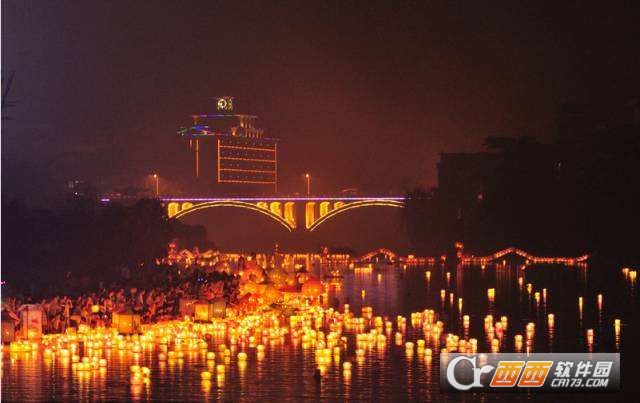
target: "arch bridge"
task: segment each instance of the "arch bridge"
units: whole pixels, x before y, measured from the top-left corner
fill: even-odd
[[[381,248],[370,252],[360,257],[358,260],[362,262],[368,262],[372,261],[375,257],[379,256],[383,256],[387,259],[391,261],[398,261],[398,254],[388,249],[384,248]]]
[[[180,218],[200,210],[217,207],[233,207],[252,211],[263,214],[277,222],[290,231],[298,228],[313,232],[319,225],[340,214],[356,209],[366,207],[387,207],[400,208],[404,207],[404,197],[309,197],[305,198],[299,197],[274,197],[270,198],[248,197],[238,198],[165,198],[161,199],[170,218]]]

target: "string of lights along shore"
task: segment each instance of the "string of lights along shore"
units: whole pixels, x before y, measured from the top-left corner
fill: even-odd
[[[211,113],[191,115],[192,123],[190,127],[181,127],[177,133],[184,138],[189,150],[193,156],[193,176],[196,187],[210,193],[261,193],[272,190],[277,193],[278,171],[278,145],[279,139],[267,136],[264,130],[256,127],[257,115],[236,113],[236,103],[234,97],[223,96],[214,98],[215,112]]]

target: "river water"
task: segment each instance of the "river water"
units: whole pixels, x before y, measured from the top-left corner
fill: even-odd
[[[43,358],[42,352],[10,354],[5,349],[2,362],[2,401],[83,400],[122,400],[199,401],[214,399],[228,401],[299,401],[303,400],[402,401],[420,401],[439,400],[454,401],[587,400],[634,401],[635,392],[631,388],[638,350],[635,346],[638,330],[634,320],[638,310],[638,284],[623,275],[619,267],[529,267],[497,266],[448,269],[442,267],[383,267],[366,270],[341,269],[344,277],[330,282],[328,303],[342,308],[346,302],[357,315],[363,306],[373,307],[373,315],[388,316],[393,322],[399,314],[409,318],[407,340],[420,339],[422,330],[410,328],[410,313],[433,308],[445,325],[445,331],[478,340],[478,351],[490,352],[490,344],[484,329],[484,318],[491,313],[497,322],[501,316],[507,316],[509,326],[499,351],[514,352],[514,334],[524,334],[527,323],[535,322],[536,332],[532,352],[621,352],[623,393],[569,395],[494,393],[485,394],[441,393],[439,386],[439,358],[436,351],[431,362],[418,355],[406,356],[404,345],[398,346],[390,339],[385,348],[370,351],[362,362],[353,357],[354,341],[350,339],[352,375],[345,378],[339,364],[332,363],[319,382],[313,376],[316,365],[313,350],[290,343],[267,345],[264,359],[258,360],[252,354],[243,370],[233,361],[224,380],[204,387],[199,374],[207,368],[206,360],[197,355],[187,355],[177,362],[158,362],[156,352],[145,352],[138,363],[151,368],[151,381],[147,385],[135,386],[130,383],[130,357],[116,350],[105,350],[109,364],[106,371],[86,373],[80,376],[68,366]],[[595,336],[592,345],[587,342],[586,329],[593,329]],[[621,330],[617,335],[613,326],[615,318],[623,321]],[[548,326],[548,313],[555,316],[553,329]],[[488,288],[495,288],[495,298],[488,298]],[[468,329],[463,324],[463,315],[470,316]],[[579,297],[584,298],[580,309]]]

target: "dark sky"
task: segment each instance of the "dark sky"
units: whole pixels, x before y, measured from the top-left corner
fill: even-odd
[[[495,134],[529,135],[551,140],[557,109],[563,102],[593,99],[621,99],[638,95],[637,11],[601,2],[592,6],[584,2],[445,1],[441,2],[299,2],[216,2],[48,1],[2,0],[2,73],[17,71],[10,98],[16,102],[2,128],[2,160],[23,160],[40,167],[61,165],[55,175],[84,177],[99,182],[112,175],[140,178],[154,170],[173,182],[191,171],[178,156],[185,152],[174,132],[193,113],[212,110],[211,96],[234,95],[241,111],[259,114],[261,126],[281,140],[281,190],[290,192],[303,190],[302,172],[312,172],[317,192],[332,192],[351,186],[366,192],[398,193],[414,185],[435,185],[438,152],[481,150],[484,136]]]

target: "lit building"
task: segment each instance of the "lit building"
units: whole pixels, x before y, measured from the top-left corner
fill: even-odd
[[[277,191],[277,176],[278,139],[265,136],[264,130],[256,127],[257,116],[234,113],[234,97],[218,97],[216,101],[216,113],[193,115],[192,126],[180,129],[178,133],[183,137],[192,155],[194,183],[197,191],[218,195],[247,194],[269,194]]]

